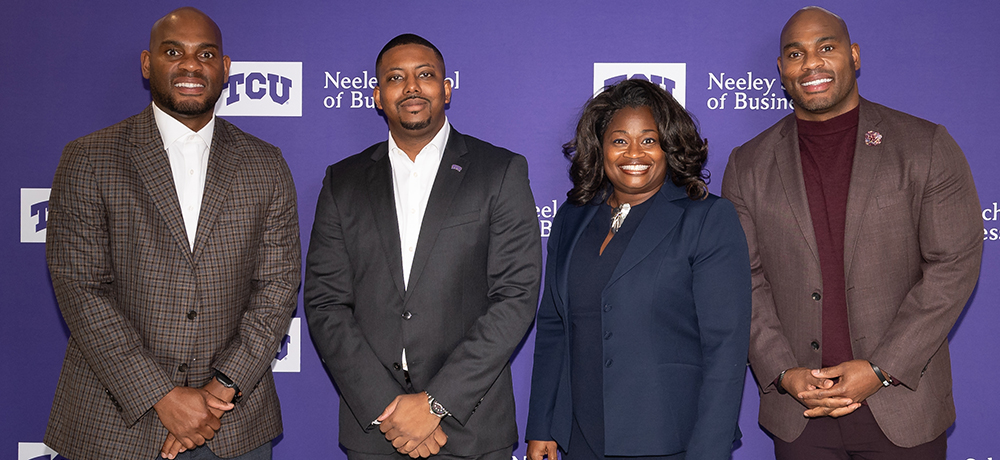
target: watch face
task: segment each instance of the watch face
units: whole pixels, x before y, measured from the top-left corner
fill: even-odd
[[[434,401],[431,405],[431,409],[434,414],[439,416],[443,416],[447,415],[447,411],[443,406],[443,405],[436,401]]]

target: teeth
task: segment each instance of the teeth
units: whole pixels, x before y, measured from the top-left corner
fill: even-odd
[[[176,82],[175,87],[192,88],[199,88],[204,87],[204,85],[195,83],[177,83]]]
[[[821,84],[830,82],[833,80],[830,78],[824,78],[822,79],[815,80],[808,82],[802,83],[801,86],[805,86],[807,87]]]
[[[630,164],[632,165],[623,165],[619,167],[622,169],[628,171],[640,172],[649,169],[650,165]]]

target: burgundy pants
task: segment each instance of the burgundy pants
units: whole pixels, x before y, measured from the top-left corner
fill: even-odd
[[[772,436],[775,446],[775,460],[944,460],[946,456],[946,433],[927,443],[910,448],[905,448],[894,445],[883,433],[867,405],[863,405],[854,412],[839,418],[823,417],[810,419],[802,434],[790,444]]]

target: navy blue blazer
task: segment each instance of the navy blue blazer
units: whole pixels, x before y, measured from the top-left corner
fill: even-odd
[[[601,296],[603,331],[612,333],[611,338],[603,340],[604,376],[605,455],[622,456],[666,455],[686,451],[689,459],[729,459],[733,440],[740,437],[737,424],[747,359],[751,311],[751,282],[746,239],[732,203],[713,195],[701,201],[690,200],[683,189],[668,181],[651,199],[652,205],[637,229]],[[568,447],[572,420],[567,292],[570,257],[581,234],[595,214],[598,207],[566,204],[558,210],[548,242],[544,290],[538,315],[526,440],[554,440],[563,448]]]

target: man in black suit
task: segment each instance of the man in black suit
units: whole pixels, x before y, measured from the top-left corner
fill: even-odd
[[[540,237],[524,157],[454,131],[444,113],[452,95],[441,52],[420,36],[405,33],[387,43],[375,61],[379,86],[372,93],[389,126],[389,139],[329,167],[320,194],[308,252],[304,295],[309,329],[320,356],[333,377],[341,397],[339,424],[340,440],[351,459],[445,456],[509,460],[517,436],[509,357],[530,326],[537,304],[541,265]]]

